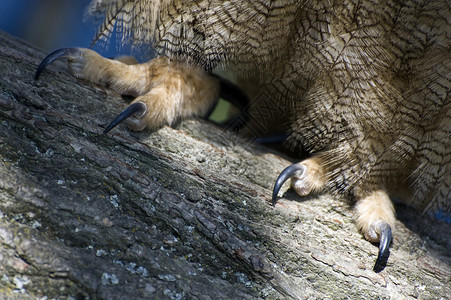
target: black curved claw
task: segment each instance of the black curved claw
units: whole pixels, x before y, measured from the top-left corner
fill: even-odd
[[[384,221],[383,221],[378,224],[378,229],[380,230],[381,236],[379,246],[378,256],[375,264],[373,270],[377,273],[381,271],[385,268],[389,255],[389,246],[392,239],[392,231],[390,225]]]
[[[56,60],[63,59],[65,59],[78,55],[80,51],[79,48],[61,48],[54,51],[45,57],[39,65],[35,75],[35,80],[39,80],[38,79],[43,70],[50,64]]]
[[[140,102],[137,102],[132,104],[125,109],[107,126],[103,132],[105,134],[107,133],[116,126],[123,121],[133,115],[137,113],[141,115],[145,113],[147,109],[147,107],[144,103]]]
[[[275,205],[277,201],[277,196],[282,186],[286,181],[300,172],[305,172],[306,166],[304,165],[297,164],[293,164],[282,171],[278,177],[274,186],[272,197],[272,204]]]

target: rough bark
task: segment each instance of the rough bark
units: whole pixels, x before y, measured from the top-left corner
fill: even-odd
[[[36,83],[33,78],[37,65],[45,55],[41,50],[4,34],[0,34],[0,263],[0,293],[4,298],[31,299],[41,298],[124,299],[158,298],[176,299],[335,298],[445,299],[451,295],[451,225],[418,214],[405,206],[397,206],[398,222],[387,266],[381,273],[372,272],[378,248],[364,240],[354,227],[351,207],[346,201],[326,195],[301,199],[285,188],[285,196],[274,209],[270,204],[271,189],[277,175],[290,162],[264,148],[255,146],[204,121],[192,120],[183,122],[175,128],[165,127],[153,133],[132,133],[123,126],[106,135],[101,134],[104,127],[127,103],[112,91],[72,78],[63,63],[53,64]]]

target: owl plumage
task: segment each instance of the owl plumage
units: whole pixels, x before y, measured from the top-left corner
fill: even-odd
[[[214,70],[226,69],[244,80],[258,83],[259,91],[258,98],[279,112],[266,115],[274,123],[286,122],[289,126],[290,140],[293,145],[300,145],[311,153],[310,157],[286,169],[278,178],[273,195],[274,204],[281,185],[290,178],[294,189],[301,196],[324,191],[344,194],[355,201],[355,218],[357,227],[369,241],[380,242],[379,254],[375,269],[379,271],[387,254],[396,214],[389,196],[398,197],[422,212],[451,211],[451,50],[451,4],[447,1],[299,1],[267,0],[245,1],[200,0],[194,1],[166,0],[93,0],[87,11],[87,15],[104,17],[94,41],[108,40],[115,30],[121,41],[141,45],[150,45],[160,56],[146,63],[130,65],[101,57],[92,50],[71,48],[59,50],[42,63],[37,75],[55,59],[67,58],[73,75],[113,88],[120,93],[135,96],[135,102],[108,129],[130,116],[128,123],[132,130],[154,129],[182,118],[204,114],[222,92],[221,80],[209,74]],[[262,116],[254,115],[262,101],[251,101],[249,129],[258,124]]]

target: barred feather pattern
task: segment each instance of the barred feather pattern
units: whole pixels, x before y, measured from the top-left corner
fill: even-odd
[[[321,158],[329,179],[327,185],[334,191],[354,194],[360,197],[373,190],[382,188],[393,194],[401,193],[404,185],[408,191],[406,199],[415,207],[424,211],[444,210],[451,211],[451,50],[451,2],[444,0],[419,1],[350,0],[344,1],[260,0],[251,1],[233,0],[136,0],[93,0],[87,14],[106,16],[95,40],[108,39],[115,27],[124,42],[130,37],[134,43],[151,44],[158,53],[172,57],[179,57],[201,65],[208,71],[220,67],[233,70],[242,77],[249,77],[258,81],[274,105],[283,104],[287,118],[292,120],[291,141],[295,144],[301,144]]]

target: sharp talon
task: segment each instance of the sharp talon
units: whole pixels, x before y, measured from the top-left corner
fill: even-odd
[[[377,273],[381,271],[385,268],[389,255],[389,246],[392,239],[392,232],[391,228],[389,224],[383,221],[378,224],[378,228],[380,231],[381,236],[380,239],[378,255],[376,262],[374,266],[373,270]]]
[[[62,59],[66,59],[70,57],[76,56],[80,52],[80,48],[62,48],[54,51],[45,57],[39,65],[35,75],[35,80],[39,80],[38,79],[43,70],[50,64],[56,60]]]
[[[141,102],[138,102],[134,103],[129,106],[124,110],[107,126],[103,132],[103,135],[107,133],[116,126],[126,119],[135,114],[140,114],[140,115],[144,114],[147,110],[147,106],[143,103]]]
[[[277,196],[282,186],[286,181],[300,172],[303,173],[306,169],[305,165],[295,164],[293,164],[282,171],[278,177],[274,186],[272,197],[272,204],[275,205],[277,201]]]

